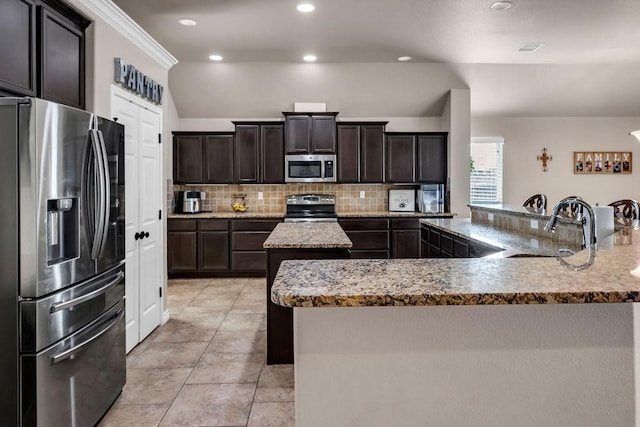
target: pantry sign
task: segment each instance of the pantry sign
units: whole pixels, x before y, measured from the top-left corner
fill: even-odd
[[[632,152],[592,152],[580,151],[573,154],[574,160],[574,174],[631,174],[632,170]]]
[[[120,58],[114,58],[115,71],[114,76],[114,80],[125,88],[158,105],[162,104],[162,100],[164,87],[138,70],[132,65],[127,64]]]

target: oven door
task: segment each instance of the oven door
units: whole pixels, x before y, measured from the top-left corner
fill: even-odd
[[[39,353],[22,355],[21,360],[22,426],[90,426],[95,424],[104,414],[120,393],[125,383],[126,370],[125,347],[124,301],[121,301],[89,325],[55,345]]]

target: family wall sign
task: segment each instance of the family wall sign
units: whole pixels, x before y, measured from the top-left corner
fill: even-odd
[[[632,152],[591,152],[581,151],[573,153],[574,161],[574,174],[630,174],[632,171]]]

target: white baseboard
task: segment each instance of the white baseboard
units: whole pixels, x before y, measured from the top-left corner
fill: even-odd
[[[165,310],[163,313],[161,321],[161,325],[164,325],[170,318],[170,314],[168,310]]]

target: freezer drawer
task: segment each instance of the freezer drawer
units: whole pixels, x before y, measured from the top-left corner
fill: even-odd
[[[125,347],[124,303],[122,300],[94,322],[56,345],[39,353],[21,356],[22,402],[21,410],[23,427],[32,426],[44,427],[53,426],[92,426],[101,418],[120,393],[125,383],[126,370]]]
[[[21,328],[21,352],[37,352],[49,346],[85,326],[122,299],[125,292],[124,278],[125,274],[124,263],[121,265],[102,274],[68,289],[37,300],[20,302]]]

